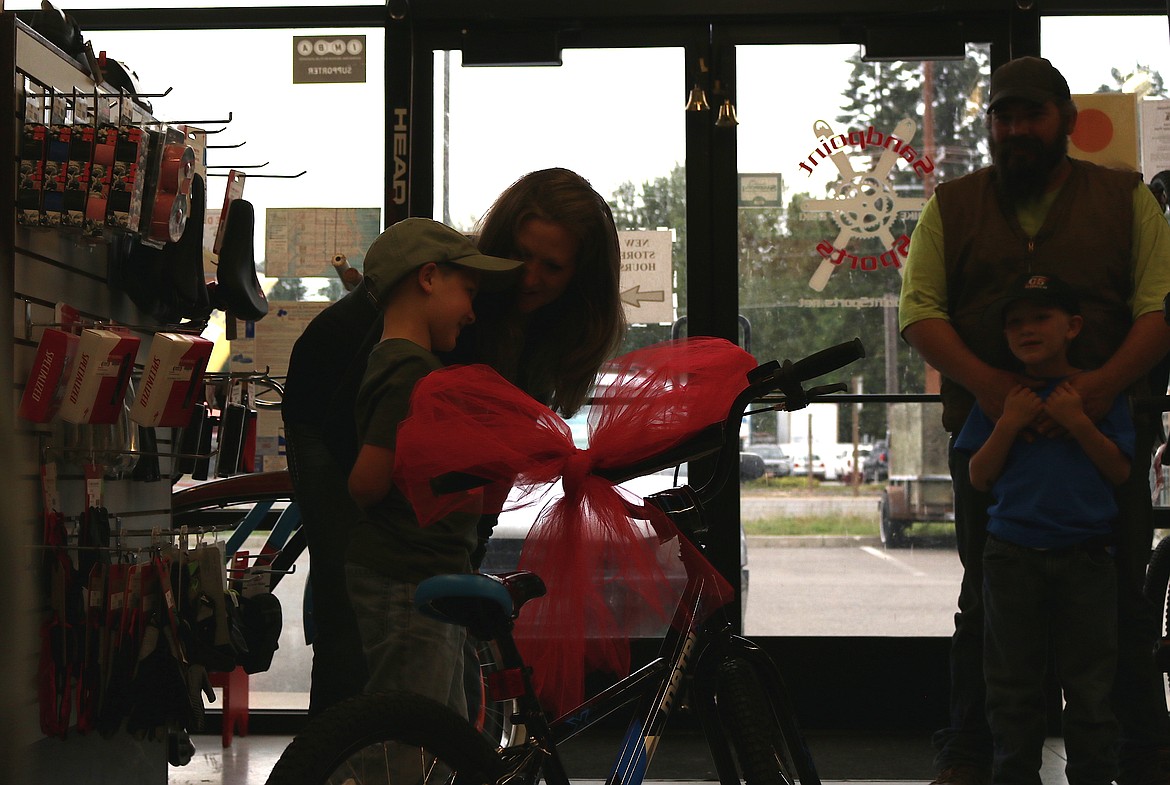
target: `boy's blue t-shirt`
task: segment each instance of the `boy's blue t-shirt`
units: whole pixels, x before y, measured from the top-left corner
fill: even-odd
[[[991,489],[995,501],[989,508],[988,532],[1003,540],[1030,548],[1062,548],[1111,535],[1118,511],[1113,488],[1074,439],[1037,437],[1032,441],[1018,437],[1010,451],[1003,471]],[[1120,395],[1097,427],[1132,460],[1135,439],[1133,421],[1126,398]],[[976,404],[956,439],[954,448],[973,455],[987,441],[995,424]],[[1054,380],[1037,393],[1044,400],[1061,380]]]

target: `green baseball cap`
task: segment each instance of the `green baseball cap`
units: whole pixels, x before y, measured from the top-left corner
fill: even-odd
[[[390,226],[371,245],[364,258],[363,269],[367,291],[380,304],[390,289],[409,273],[427,263],[452,263],[482,272],[481,287],[486,290],[505,288],[511,280],[510,273],[520,267],[523,262],[482,254],[470,238],[449,226],[427,218],[407,218]]]
[[[1045,58],[1026,56],[1008,61],[995,70],[991,75],[989,111],[993,111],[1003,101],[1017,99],[1039,104],[1051,100],[1059,103],[1070,99],[1070,89],[1063,75]]]

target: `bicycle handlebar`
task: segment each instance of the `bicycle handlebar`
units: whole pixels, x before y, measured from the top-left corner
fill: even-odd
[[[791,373],[797,380],[802,381],[818,377],[838,369],[854,361],[865,357],[865,349],[859,337],[853,340],[829,347],[791,364]]]

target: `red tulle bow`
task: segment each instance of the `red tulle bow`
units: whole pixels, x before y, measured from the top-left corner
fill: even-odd
[[[589,450],[576,449],[567,423],[484,365],[458,366],[433,372],[419,382],[412,396],[410,414],[401,424],[397,435],[395,480],[413,504],[421,524],[425,526],[452,511],[481,505],[486,514],[511,509],[547,498],[548,485],[560,479],[564,493],[546,505],[525,540],[519,567],[540,574],[549,589],[547,597],[529,604],[516,626],[516,637],[533,673],[544,706],[559,713],[581,703],[587,670],[629,672],[629,635],[666,625],[686,583],[684,560],[702,580],[704,608],[712,609],[732,598],[732,589],[657,510],[648,505],[636,513],[614,484],[595,474],[596,470],[626,466],[651,458],[722,421],[756,363],[750,355],[723,339],[692,338],[667,342],[631,352],[609,364],[598,385],[590,415]],[[453,473],[472,475],[480,486],[470,491],[435,494],[430,481]],[[657,533],[644,520],[654,514]]]

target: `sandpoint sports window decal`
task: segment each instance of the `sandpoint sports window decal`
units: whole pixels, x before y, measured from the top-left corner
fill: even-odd
[[[862,271],[876,271],[894,267],[901,276],[902,261],[908,253],[909,237],[904,233],[895,238],[890,228],[895,220],[919,214],[925,202],[924,197],[900,197],[895,190],[892,174],[895,164],[903,160],[921,179],[935,171],[931,157],[919,153],[910,143],[917,129],[914,119],[904,118],[889,132],[872,127],[835,134],[827,121],[819,120],[812,125],[817,144],[805,159],[796,166],[806,176],[811,176],[815,168],[830,163],[836,167],[839,176],[836,182],[829,185],[829,198],[809,199],[801,205],[802,212],[828,214],[839,228],[838,235],[832,240],[824,239],[815,246],[822,261],[808,282],[811,289],[822,292],[836,266],[843,266]],[[850,153],[867,151],[873,148],[881,148],[881,152],[868,172],[855,170]],[[849,252],[850,242],[878,238],[883,249],[880,253],[859,255]]]

